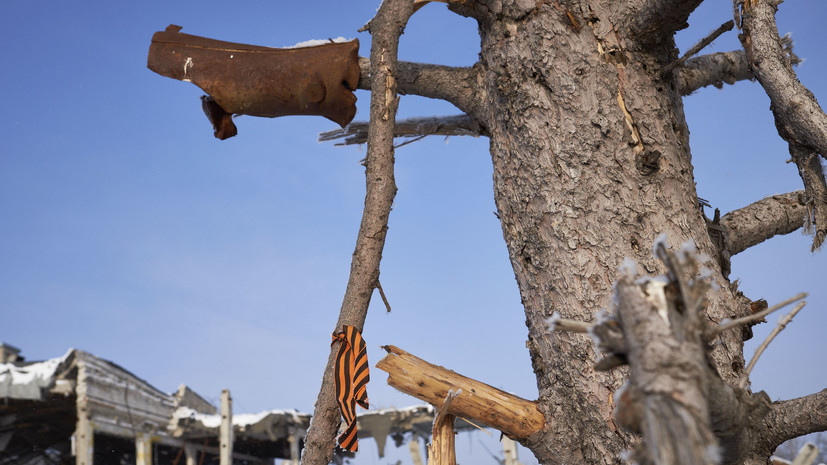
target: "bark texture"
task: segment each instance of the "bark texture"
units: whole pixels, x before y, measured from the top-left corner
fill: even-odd
[[[635,273],[662,275],[664,268],[651,251],[661,233],[674,248],[692,241],[701,255],[719,259],[702,263],[713,286],[683,306],[699,312],[678,346],[691,339],[682,367],[690,368],[686,373],[672,371],[671,387],[660,386],[649,412],[668,411],[701,427],[653,428],[672,438],[691,437],[697,451],[720,443],[722,453],[689,457],[687,463],[741,463],[766,456],[782,440],[777,430],[787,418],[808,426],[795,432],[827,428],[825,415],[787,417],[792,408],[824,408],[823,392],[796,403],[771,405],[763,393],[753,394],[736,386],[744,374],[743,343],[749,329],[703,333],[700,328],[752,314],[754,305],[727,282],[729,256],[772,236],[797,229],[794,218],[802,212],[823,228],[812,195],[803,200],[794,193],[768,199],[710,222],[702,213],[696,191],[681,97],[702,86],[756,77],[770,93],[779,129],[801,166],[812,164],[812,153],[825,153],[827,130],[823,114],[807,93],[775,98],[769,90],[791,85],[788,73],[777,76],[771,63],[791,65],[793,56],[774,28],[773,7],[764,0],[743,0],[743,51],[690,58],[679,67],[673,38],[700,0],[549,0],[448,0],[453,12],[477,19],[481,42],[480,61],[472,69],[405,64],[398,85],[405,92],[445,99],[457,105],[490,138],[495,202],[525,311],[529,347],[540,396],[536,404],[545,418],[543,429],[520,441],[532,450],[541,464],[616,464],[638,441],[613,418],[614,396],[627,377],[628,371],[612,368],[625,364],[635,348],[640,364],[657,363],[649,343],[673,351],[672,342],[645,339],[663,328],[642,331],[637,346],[615,332],[607,336],[621,352],[602,359],[588,335],[554,330],[556,321],[595,322],[600,311],[611,307],[613,287],[627,258],[634,259]],[[684,453],[679,445],[664,455],[652,450],[649,459],[669,464]],[[375,71],[363,72],[360,84],[376,90],[383,80]],[[660,375],[643,371],[643,386],[658,386]],[[679,391],[690,398],[676,408],[667,397]],[[640,425],[658,423],[657,412],[636,422]],[[770,43],[756,40],[767,35],[774,37]],[[694,386],[693,382],[704,375],[708,380]],[[770,50],[770,55],[759,55],[757,48]]]
[[[475,4],[474,8],[455,6],[456,11],[479,18],[484,92],[482,115],[491,137],[495,198],[510,256],[525,307],[531,356],[540,394],[539,403],[547,418],[547,429],[522,443],[531,448],[541,463],[618,463],[623,450],[630,449],[630,437],[612,422],[612,395],[624,379],[623,372],[595,373],[596,355],[588,336],[550,331],[545,321],[556,311],[565,319],[593,321],[598,311],[609,307],[613,285],[624,257],[633,257],[647,274],[660,271],[650,249],[657,235],[666,232],[670,243],[678,245],[693,239],[705,254],[713,255],[703,216],[698,209],[679,83],[673,76],[661,77],[661,70],[678,58],[671,36],[658,28],[649,31],[618,2],[584,2],[548,3],[492,1]],[[713,355],[726,370],[725,378],[736,379],[743,364],[740,338],[728,333]],[[711,295],[709,313],[715,320],[731,316],[733,296],[723,288]]]

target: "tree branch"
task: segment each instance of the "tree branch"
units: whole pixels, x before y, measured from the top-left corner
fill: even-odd
[[[705,37],[692,47],[680,58],[667,66],[661,71],[661,75],[664,76],[668,75],[674,68],[683,64],[688,59],[692,57],[722,34],[730,30],[734,27],[734,21],[729,20],[707,36]]]
[[[715,336],[728,329],[750,323],[755,324],[763,320],[769,314],[797,301],[807,297],[807,293],[800,293],[795,296],[756,313],[740,318],[726,322],[721,322],[717,327],[713,328],[711,334]]]
[[[409,94],[445,100],[453,104],[468,115],[477,115],[479,97],[476,90],[482,87],[479,83],[480,67],[455,67],[407,62],[397,62],[397,82],[399,95]],[[370,89],[373,81],[368,59],[360,58],[359,62],[361,71],[358,89]]]
[[[806,301],[800,301],[787,315],[783,316],[764,341],[759,345],[749,363],[744,370],[743,375],[739,383],[739,388],[744,389],[749,379],[749,376],[757,361],[772,341],[792,320],[802,308],[806,305]]]
[[[739,80],[754,79],[746,61],[746,55],[742,49],[736,51],[712,53],[687,60],[683,67],[679,70],[678,83],[681,95],[688,95],[703,87],[711,85],[720,88],[725,83],[732,85]]]
[[[726,244],[730,255],[734,255],[777,235],[787,234],[796,230],[803,226],[807,208],[803,191],[795,191],[789,193],[770,196],[737,210],[728,213],[721,218],[720,226],[724,228],[727,239]]]
[[[827,388],[822,391],[794,399],[773,402],[769,412],[755,433],[756,441],[756,446],[752,455],[757,459],[765,460],[778,446],[790,439],[815,432],[827,430]]]
[[[682,95],[689,95],[699,88],[712,85],[720,89],[724,83],[731,85],[740,80],[755,79],[749,67],[744,50],[734,50],[736,51],[712,53],[689,59],[679,71],[679,88]],[[802,60],[793,51],[793,41],[789,35],[785,35],[781,39],[782,46],[792,66],[798,65]]]
[[[363,329],[371,296],[378,283],[381,258],[386,236],[389,215],[395,194],[393,132],[398,102],[396,65],[399,37],[412,12],[412,2],[408,0],[385,0],[368,26],[372,36],[370,72],[374,79],[371,86],[370,121],[366,159],[366,192],[365,205],[352,261],[350,275],[336,328],[348,325]],[[335,394],[334,363],[340,344],[334,341],[323,377],[312,420],[306,436],[302,459],[303,465],[327,465],[331,460],[335,444],[335,437],[341,420]]]
[[[754,75],[764,88],[771,101],[771,107],[779,135],[790,144],[794,160],[799,154],[816,152],[827,157],[827,117],[811,92],[798,81],[777,30],[775,15],[777,3],[766,0],[747,0],[740,3],[743,32],[739,37],[747,55],[747,59]]]
[[[433,135],[454,136],[476,136],[485,135],[478,122],[466,114],[441,117],[423,117],[406,119],[397,122],[394,128],[394,137],[413,137]],[[321,142],[344,138],[344,142],[339,142],[335,145],[348,145],[366,143],[369,126],[368,122],[360,121],[351,123],[344,128],[339,128],[321,133],[318,140]]]

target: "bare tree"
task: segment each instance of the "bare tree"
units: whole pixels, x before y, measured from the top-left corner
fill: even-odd
[[[827,189],[820,159],[827,154],[827,118],[811,93],[796,80],[790,41],[778,35],[774,18],[777,0],[735,0],[733,21],[715,33],[736,27],[744,50],[692,57],[703,45],[680,58],[673,39],[702,0],[581,1],[577,0],[448,0],[449,10],[478,22],[481,45],[480,61],[468,69],[395,61],[399,35],[422,0],[385,0],[367,29],[373,36],[371,58],[361,62],[360,88],[371,89],[371,121],[352,125],[339,135],[368,143],[366,208],[339,323],[362,326],[372,290],[379,286],[379,265],[393,193],[393,135],[478,134],[489,137],[497,212],[525,309],[530,353],[539,391],[538,404],[546,420],[544,428],[520,440],[544,464],[618,464],[625,451],[636,448],[635,431],[663,446],[648,445],[636,458],[651,463],[763,463],[778,446],[790,438],[827,429],[827,390],[792,400],[770,402],[766,395],[749,391],[742,346],[750,331],[712,330],[721,321],[747,317],[762,307],[728,285],[729,257],[772,237],[806,226],[813,232],[813,251],[821,246],[827,233]],[[766,198],[720,217],[705,218],[697,197],[682,97],[702,86],[755,77],[769,95],[778,130],[801,174],[804,190]],[[302,458],[306,465],[329,463],[339,420],[332,387],[333,347]],[[618,280],[620,340],[601,339],[604,348],[631,369],[594,370],[600,356],[588,335],[556,330],[547,324],[550,317],[594,324],[598,310],[611,307],[613,287]],[[653,292],[617,271],[628,257],[644,275],[666,274],[673,289],[671,313],[673,333],[639,330],[652,322],[628,309],[641,308]],[[444,99],[465,113],[448,119],[423,119],[395,124],[397,93]],[[651,251],[661,232],[672,245],[694,242],[700,254],[713,258],[703,279],[724,285],[693,287],[699,267],[689,258]],[[674,372],[676,367],[690,366],[691,381],[681,372],[652,399],[640,383]],[[651,358],[654,348],[680,344],[688,358]],[[631,391],[617,398],[636,407],[614,413],[615,394],[632,374]],[[679,442],[690,441],[703,449],[703,455],[684,452]],[[662,426],[656,421],[664,414],[683,420]]]

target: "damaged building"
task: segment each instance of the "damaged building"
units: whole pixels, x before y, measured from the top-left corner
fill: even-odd
[[[219,465],[222,448],[231,452],[224,460],[235,465],[254,464],[272,464],[276,458],[298,464],[303,439],[310,422],[310,415],[292,410],[274,410],[251,414],[232,415],[231,410],[221,411],[183,384],[175,394],[164,393],[117,364],[80,350],[72,349],[61,357],[39,362],[27,362],[20,355],[20,350],[7,344],[0,344],[0,465],[20,464],[31,465],[63,464],[82,465],[136,464],[141,465]],[[359,438],[375,438],[381,456],[389,436],[399,445],[409,438],[430,437],[434,411],[428,404],[401,409],[386,409],[363,412],[357,417]],[[411,442],[411,453],[419,454],[418,440]],[[471,425],[458,421],[457,430],[471,429]],[[346,457],[338,454],[335,459],[340,462]],[[228,426],[222,428],[222,416]],[[413,461],[422,463],[418,456]]]

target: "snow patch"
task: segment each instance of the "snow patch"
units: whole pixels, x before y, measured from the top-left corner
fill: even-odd
[[[695,254],[697,251],[697,247],[694,240],[690,239],[682,244],[680,251],[681,257],[685,257],[691,254]]]
[[[300,42],[291,46],[283,47],[288,49],[297,48],[301,48],[310,47],[328,44],[332,42],[337,43],[349,42],[354,39],[347,39],[341,36],[334,39],[313,39]]]
[[[669,249],[669,245],[667,236],[665,232],[661,232],[657,237],[653,243],[652,251],[655,258],[658,258],[657,250],[661,247],[665,249]]]
[[[556,325],[561,318],[561,316],[559,312],[555,311],[546,321],[547,324],[550,332],[554,332]]]
[[[301,413],[295,410],[269,410],[251,414],[234,414],[232,417],[232,423],[234,427],[245,427],[256,424],[271,414],[276,415],[288,415],[293,417],[294,421],[299,422]],[[206,428],[216,428],[220,427],[221,421],[221,414],[207,414],[198,412],[191,408],[187,407],[180,407],[173,413],[172,422],[175,423],[180,419],[188,418],[192,420],[201,422]]]
[[[710,462],[717,464],[721,463],[722,455],[721,448],[718,446],[713,444],[708,446],[705,451],[705,458]]]
[[[619,268],[620,273],[629,277],[634,278],[637,274],[637,262],[633,259],[629,257],[624,257],[623,261]]]
[[[12,363],[0,363],[0,397],[6,397],[20,399],[41,399],[41,389],[48,388],[54,383],[54,378],[58,368],[75,349],[70,349],[64,356],[23,366],[17,366]]]

